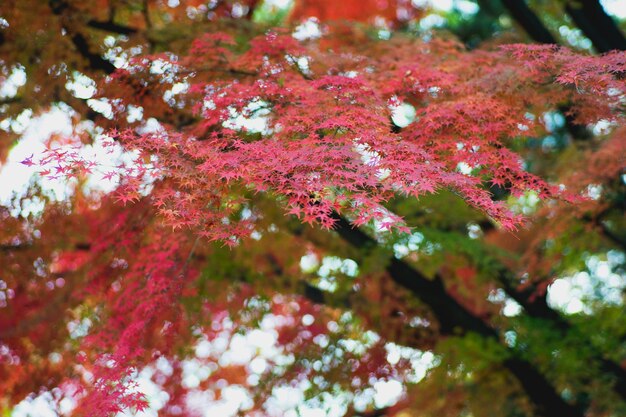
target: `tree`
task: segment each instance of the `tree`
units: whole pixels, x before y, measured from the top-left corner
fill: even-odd
[[[626,412],[626,324],[623,320],[625,88],[626,58],[619,30],[596,2],[563,5],[602,56],[560,47],[537,15],[522,2],[504,2],[498,9],[479,4],[489,22],[506,10],[537,44],[468,40],[470,49],[447,33],[421,33],[418,22],[434,13],[405,2],[351,2],[299,1],[291,12],[279,12],[267,1],[89,1],[9,1],[0,5],[4,113],[0,153],[10,160],[11,148],[25,142],[24,125],[37,123],[35,116],[57,108],[71,117],[71,131],[45,138],[46,149],[21,159],[23,165],[37,169],[39,179],[2,206],[0,241],[0,405],[9,412],[26,397],[42,395],[63,414],[98,416],[149,406],[139,381],[149,380],[161,394],[150,400],[160,415],[196,415],[236,390],[247,395],[239,410],[243,415],[280,415],[289,395],[304,395],[296,406],[322,407],[332,415],[612,416]],[[558,309],[549,299],[548,286],[569,283],[573,275],[595,287],[574,309]],[[374,401],[373,394],[383,381],[396,381],[403,394],[389,405]],[[51,183],[64,186],[60,197],[45,186]],[[451,17],[451,30],[464,33]]]

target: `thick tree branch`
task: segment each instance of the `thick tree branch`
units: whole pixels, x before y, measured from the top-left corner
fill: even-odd
[[[8,97],[0,99],[0,105],[5,105],[10,104],[17,103],[22,101],[22,97],[20,96],[16,96],[12,97]]]
[[[116,68],[111,62],[105,59],[99,54],[91,52],[89,45],[85,37],[80,33],[75,33],[71,35],[71,39],[78,52],[85,58],[86,58],[89,63],[90,68],[104,72],[106,74],[110,74],[114,72]]]
[[[346,412],[342,417],[382,417],[387,416],[390,411],[391,407],[387,407],[379,408],[373,410],[361,412],[358,412],[351,407]]]
[[[456,301],[445,289],[441,280],[437,278],[431,280],[418,270],[405,262],[393,257],[386,269],[392,280],[409,291],[417,298],[431,309],[439,321],[441,333],[447,335],[461,335],[471,332],[475,333],[487,339],[500,343],[498,333],[481,319],[470,312]],[[512,355],[502,363],[518,380],[535,407],[536,415],[541,416],[561,416],[582,417],[583,413],[576,407],[564,401],[546,378],[531,363],[516,357],[510,349],[506,348]],[[335,214],[335,231],[349,244],[360,249],[372,248],[377,244],[372,238],[353,226],[341,216]]]
[[[614,50],[626,50],[626,39],[613,20],[606,12],[598,0],[571,0],[566,3],[565,8],[566,12],[583,32],[591,41],[598,52],[602,53]]]
[[[116,69],[114,65],[99,54],[91,51],[89,44],[85,36],[81,33],[76,31],[72,31],[68,24],[64,24],[63,27],[67,32],[72,42],[79,54],[85,58],[89,63],[90,68],[98,71],[102,71],[107,74],[113,73]],[[62,21],[67,19],[64,15],[70,8],[69,4],[65,1],[61,0],[50,0],[48,4],[52,12],[59,17]]]
[[[603,53],[615,49],[626,50],[626,39],[610,16],[604,10],[598,0],[569,0],[565,6],[565,11],[590,40],[597,51]],[[513,17],[535,42],[549,44],[556,44],[557,42],[555,38],[536,15],[523,0],[502,0],[502,3]]]
[[[544,25],[539,18],[529,7],[524,0],[502,0],[503,4],[510,14],[515,20],[525,31],[533,41],[545,44],[558,44],[557,40]],[[574,117],[571,114],[571,107],[567,105],[559,106],[559,111],[564,115],[566,123],[565,127],[574,140],[586,140],[590,138],[590,133],[585,126],[575,123]]]
[[[511,15],[522,27],[535,42],[547,44],[556,44],[557,41],[533,11],[528,6],[524,0],[502,0],[503,5],[505,6]]]
[[[501,271],[498,275],[498,280],[507,294],[522,306],[529,316],[542,320],[560,334],[565,335],[577,331],[563,316],[549,306],[547,302],[547,293],[538,295],[532,286],[524,290],[518,289],[514,283],[514,279],[508,271]],[[612,376],[614,380],[613,390],[626,401],[626,370],[618,364],[610,360],[603,357],[598,353],[591,358],[599,364],[601,370],[605,373]],[[588,340],[581,338],[580,343],[589,348],[592,353],[595,349]]]
[[[123,35],[130,35],[134,34],[138,32],[138,30],[134,28],[122,25],[117,24],[111,21],[100,21],[91,19],[87,22],[87,26],[92,28]]]

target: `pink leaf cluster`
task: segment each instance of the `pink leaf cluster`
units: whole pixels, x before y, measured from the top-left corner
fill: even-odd
[[[339,51],[324,48],[324,43],[300,42],[285,33],[270,32],[253,40],[243,53],[230,36],[218,33],[202,36],[194,42],[187,57],[143,57],[111,78],[124,104],[147,106],[152,85],[161,90],[180,82],[188,85],[175,104],[194,113],[196,121],[182,128],[164,125],[160,130],[147,133],[129,129],[114,135],[126,149],[139,152],[139,160],[153,162],[166,185],[155,187],[150,196],[165,221],[174,228],[196,228],[206,238],[233,244],[251,231],[254,218],[240,218],[239,212],[249,193],[269,193],[284,203],[287,212],[298,216],[302,221],[332,228],[334,211],[349,216],[357,225],[376,220],[405,231],[401,218],[390,219],[382,205],[395,194],[417,197],[443,189],[454,190],[464,201],[489,215],[507,229],[515,229],[522,220],[501,201],[494,201],[489,190],[492,185],[509,190],[515,196],[532,189],[542,198],[560,197],[559,189],[526,171],[521,158],[506,147],[513,140],[542,131],[536,116],[569,100],[581,124],[613,117],[624,96],[624,55],[583,56],[562,48],[514,45],[493,51],[464,51],[459,45],[448,42],[419,43],[408,39],[373,46],[370,58],[354,47]],[[124,170],[118,199],[124,203],[136,199],[146,170],[139,168],[136,175]],[[393,113],[401,103],[415,108],[415,121],[395,130],[392,125]],[[72,163],[55,167],[63,173],[74,166],[74,159]],[[161,64],[161,75],[155,74],[154,62]],[[604,103],[589,110],[589,103]]]

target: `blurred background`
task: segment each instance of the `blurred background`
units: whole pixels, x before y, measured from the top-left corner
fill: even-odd
[[[537,367],[558,389],[560,396],[588,416],[626,416],[626,315],[624,310],[626,230],[623,225],[626,202],[622,122],[604,120],[588,125],[573,124],[564,106],[533,116],[546,128],[543,135],[524,138],[511,147],[523,157],[526,170],[557,183],[570,176],[588,200],[579,208],[555,208],[541,202],[536,192],[514,197],[494,187],[494,198],[508,202],[515,212],[534,218],[530,226],[511,236],[484,215],[469,209],[453,193],[444,191],[415,200],[397,198],[386,206],[416,228],[410,235],[383,236],[375,224],[364,228],[384,249],[367,253],[345,244],[337,233],[295,229],[282,213],[259,200],[267,214],[251,242],[230,250],[216,244],[202,243],[197,294],[182,301],[190,324],[186,350],[163,356],[129,376],[146,395],[150,407],[140,412],[125,410],[119,416],[195,415],[212,416],[263,415],[297,417],[526,416],[537,415],[504,367],[504,348]],[[72,415],[78,402],[61,383],[64,375],[88,379],[89,370],[76,362],[79,342],[99,323],[99,305],[86,297],[70,303],[87,276],[80,257],[93,248],[81,246],[85,233],[78,213],[83,201],[110,193],[119,185],[103,172],[68,182],[40,175],[29,159],[56,144],[77,143],[97,162],[133,161],[121,148],[109,153],[101,140],[111,128],[130,127],[139,131],[157,131],[162,124],[184,130],[191,122],[176,100],[189,86],[179,82],[159,93],[168,109],[120,104],[100,82],[139,55],[164,53],[179,54],[200,34],[220,30],[235,34],[239,46],[277,26],[301,42],[313,42],[345,29],[347,42],[390,42],[395,38],[448,39],[469,51],[513,43],[558,44],[589,55],[626,50],[626,1],[392,0],[249,0],[245,1],[151,0],[4,0],[0,6],[0,385],[0,411],[10,417]],[[410,297],[380,271],[388,255],[427,272],[454,271],[444,281],[445,292],[496,328],[501,345],[479,337],[441,334],[428,304]],[[264,134],[263,112],[254,117],[232,116],[232,126],[246,127],[247,134]],[[399,130],[415,122],[416,109],[408,104],[393,109],[392,125]],[[199,299],[215,301],[210,314],[201,311]],[[45,308],[50,297],[58,295],[55,306]]]

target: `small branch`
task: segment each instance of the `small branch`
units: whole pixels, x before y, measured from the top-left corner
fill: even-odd
[[[181,278],[183,277],[193,257],[198,245],[201,238],[199,234],[194,241],[192,245],[192,247],[184,263],[181,268],[180,273],[179,271],[178,277]]]
[[[0,252],[4,252],[8,253],[16,251],[23,251],[33,246],[30,244],[0,244]]]
[[[111,21],[98,21],[92,19],[87,22],[87,26],[92,28],[123,35],[129,35],[134,34],[138,32],[138,30],[134,28],[114,23]]]
[[[287,55],[287,59],[288,57],[292,62],[293,66],[295,66],[296,70],[304,79],[309,81],[313,80],[313,77],[308,74],[305,73],[300,66],[297,59],[291,55]]]
[[[143,0],[142,11],[147,29],[149,30],[152,29],[152,22],[149,13],[149,7],[148,0]]]
[[[96,70],[100,70],[107,74],[112,74],[117,68],[109,61],[105,59],[99,54],[91,52],[87,41],[85,37],[80,33],[74,33],[71,37],[72,42],[78,51],[82,56],[88,60],[90,68]]]
[[[22,97],[20,96],[16,96],[12,97],[8,97],[0,99],[0,105],[5,105],[10,104],[17,103],[22,101]]]
[[[605,223],[599,219],[596,223],[599,227],[601,229],[602,233],[606,238],[614,243],[620,247],[622,251],[626,251],[626,240],[622,237],[611,230]]]
[[[346,296],[341,296],[333,294],[330,294],[303,280],[302,285],[303,286],[302,295],[314,304],[324,305],[333,308],[352,309],[352,304],[349,296],[355,293],[352,292]]]
[[[181,70],[176,73],[186,75],[197,73],[209,72],[229,74],[231,75],[252,76],[256,76],[260,75],[256,72],[249,71],[233,68],[228,68],[206,67],[202,67],[198,68],[192,69],[187,69]]]

